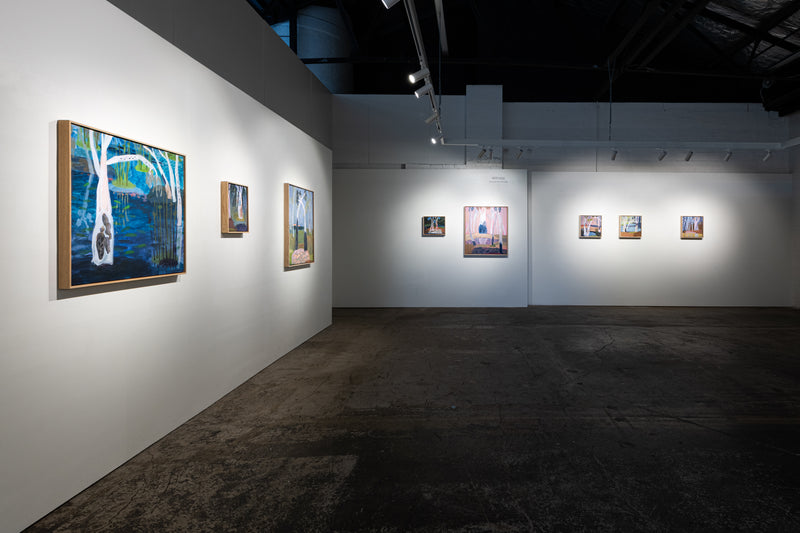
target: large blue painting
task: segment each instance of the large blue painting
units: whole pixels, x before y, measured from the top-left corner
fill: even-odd
[[[59,288],[74,288],[146,278],[177,275],[185,272],[185,156],[114,135],[69,121],[58,121],[58,203],[59,215],[58,244]]]

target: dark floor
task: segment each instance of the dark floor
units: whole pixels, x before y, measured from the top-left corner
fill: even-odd
[[[334,310],[334,325],[269,367],[204,412],[33,526],[29,531],[372,531],[376,532],[659,531],[800,531],[800,311],[785,309],[536,307],[524,309],[382,309]]]

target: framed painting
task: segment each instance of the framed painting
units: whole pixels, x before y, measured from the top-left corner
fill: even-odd
[[[186,210],[185,181],[186,159],[184,155],[112,134],[67,120],[58,120],[57,127],[58,288],[68,289],[183,274],[186,270]]]
[[[422,237],[441,237],[445,236],[446,228],[446,216],[426,216],[422,218]]]
[[[687,239],[691,240],[703,238],[704,226],[704,216],[681,216],[681,231],[680,235],[681,239]]]
[[[245,233],[249,231],[249,220],[248,187],[230,182],[224,181],[221,184],[221,232],[227,234]]]
[[[284,230],[285,234],[284,265],[289,268],[314,263],[314,192],[285,182],[284,187]]]
[[[642,216],[638,215],[619,215],[619,238],[624,239],[639,239],[642,235]]]
[[[464,257],[508,257],[508,206],[465,206],[464,211]]]
[[[602,216],[598,215],[579,215],[579,238],[584,239],[599,239],[602,235]]]

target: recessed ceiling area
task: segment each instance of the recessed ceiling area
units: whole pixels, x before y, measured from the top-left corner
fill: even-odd
[[[601,101],[628,102],[736,102],[761,103],[766,110],[786,115],[800,108],[800,0],[631,0],[552,0],[528,2],[493,0],[418,0],[414,2],[437,94],[464,94],[467,85],[502,84],[505,102],[580,102]],[[300,54],[306,64],[343,64],[351,67],[353,94],[409,94],[407,75],[418,68],[418,59],[403,1],[387,10],[379,0],[247,0],[268,24],[288,23],[297,51],[297,19],[308,8],[326,7],[339,13],[350,52]],[[440,38],[440,21],[446,30],[444,44]]]

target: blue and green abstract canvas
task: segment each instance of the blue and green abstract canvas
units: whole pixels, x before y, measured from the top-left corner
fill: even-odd
[[[68,121],[59,121],[59,288],[70,288],[185,273],[185,156],[120,137]]]

